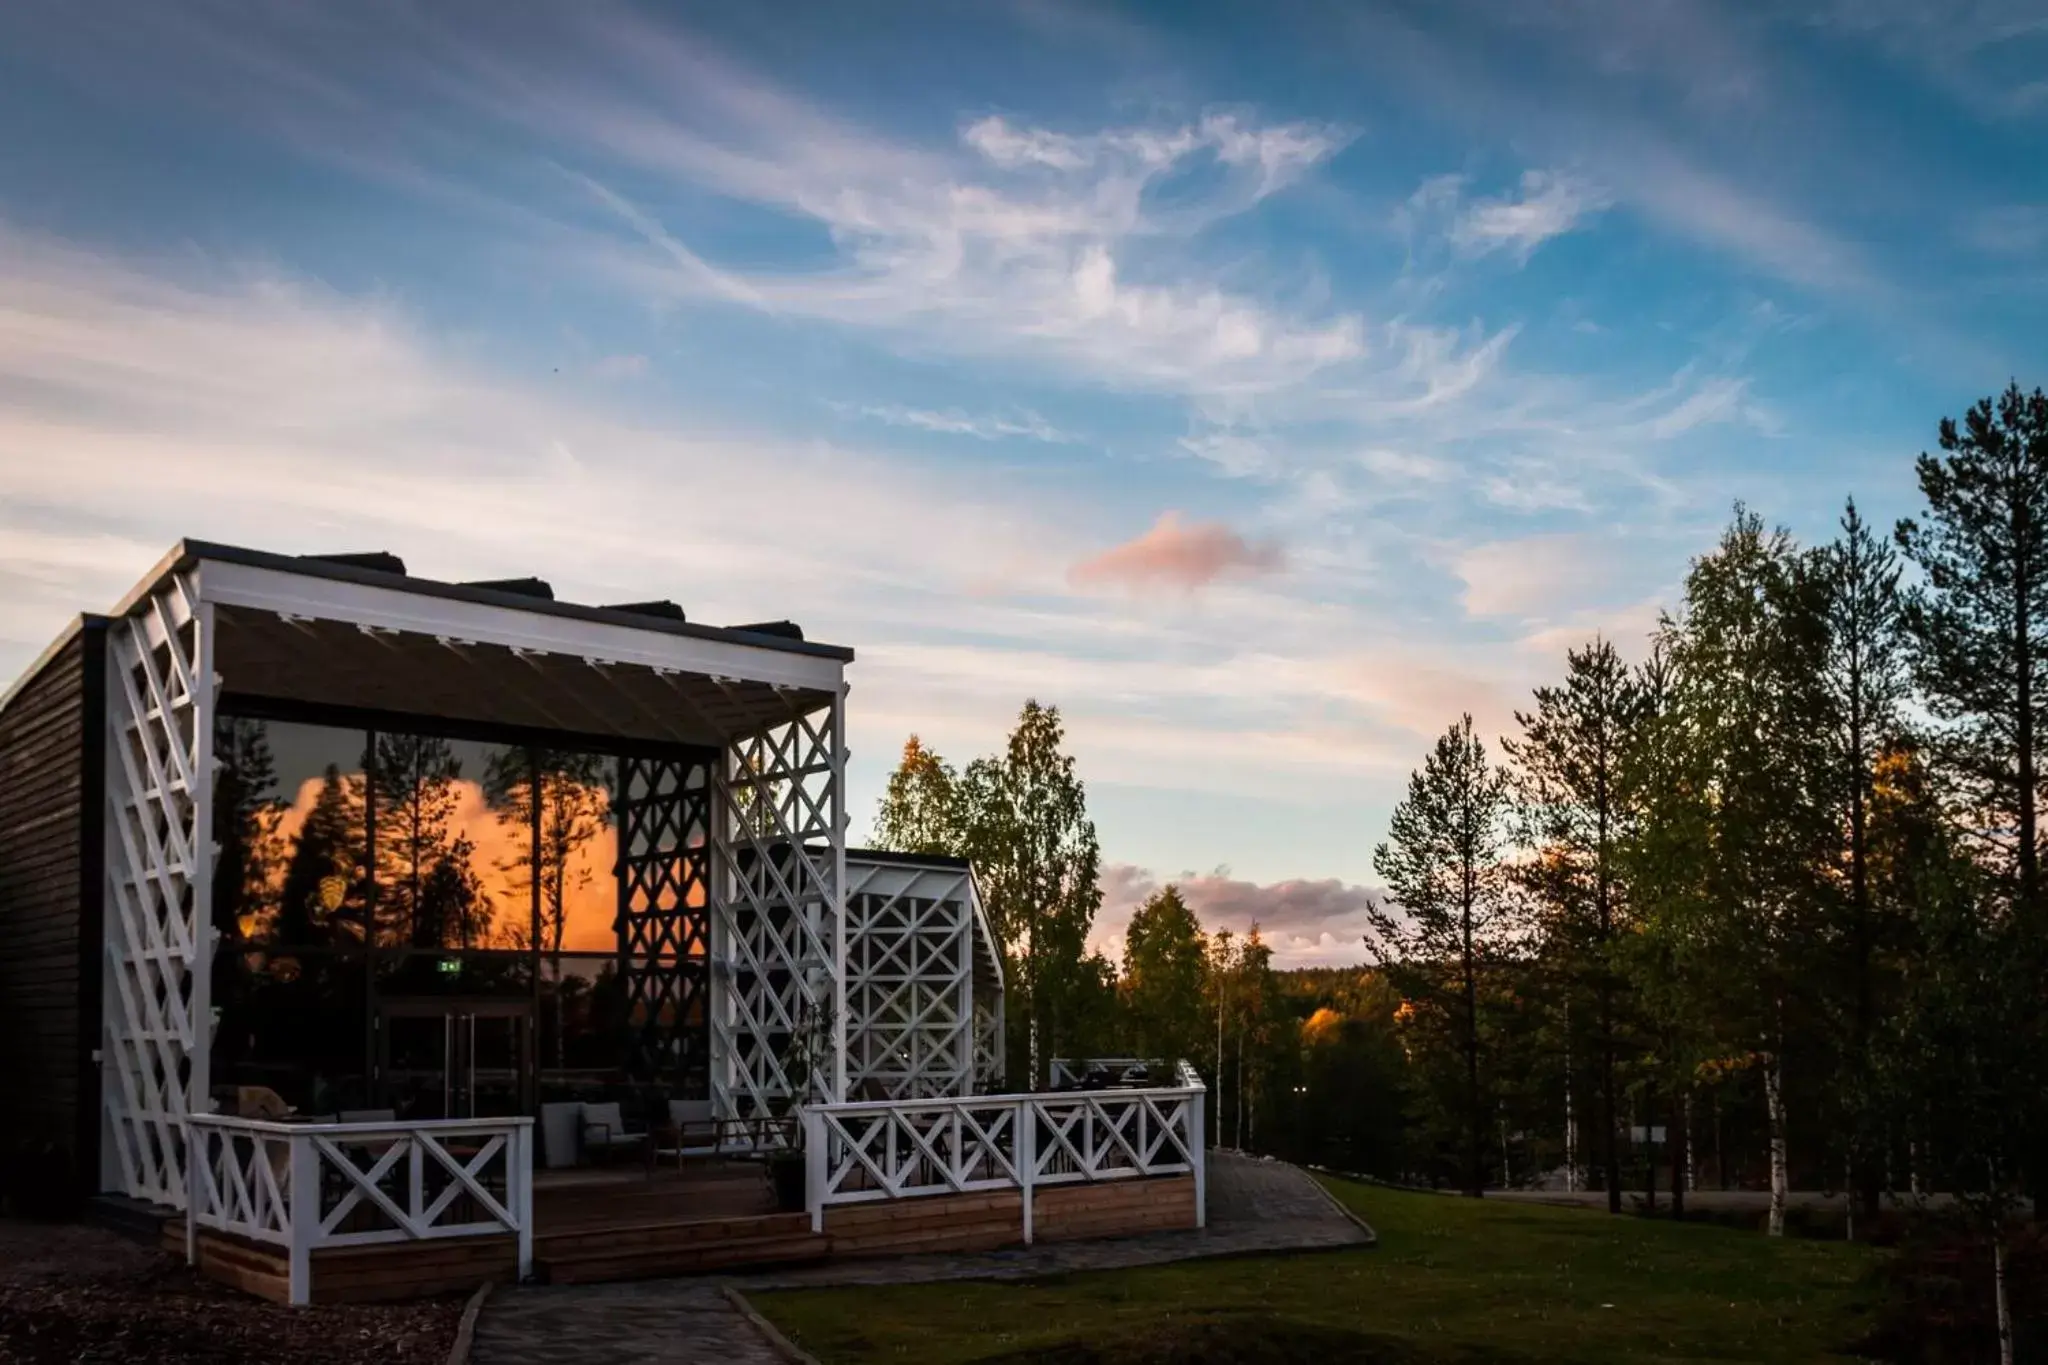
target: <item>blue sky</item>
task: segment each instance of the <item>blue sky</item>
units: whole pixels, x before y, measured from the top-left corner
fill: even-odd
[[[542,574],[574,600],[674,596],[702,621],[797,617],[814,636],[852,645],[856,834],[911,730],[957,760],[994,747],[1025,695],[1062,705],[1105,843],[1108,941],[1133,895],[1187,873],[1211,921],[1265,920],[1289,962],[1353,960],[1371,851],[1410,766],[1462,708],[1494,735],[1569,646],[1603,630],[1632,652],[1738,497],[1809,538],[1825,535],[1848,492],[1881,520],[1912,510],[1911,462],[1941,418],[2007,382],[2048,383],[2048,1],[1717,5],[1698,0],[1135,7],[1091,4],[518,7],[366,4],[10,6],[0,11],[0,646],[10,677],[81,607],[103,607],[181,534],[297,550],[387,547],[436,577]]]

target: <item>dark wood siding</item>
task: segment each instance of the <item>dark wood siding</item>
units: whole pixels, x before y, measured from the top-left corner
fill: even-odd
[[[8,1115],[6,1139],[16,1179],[62,1180],[75,1192],[97,1186],[97,1072],[90,1055],[97,1038],[101,829],[86,813],[100,805],[105,780],[96,767],[103,752],[102,628],[90,617],[0,710],[0,1112]]]

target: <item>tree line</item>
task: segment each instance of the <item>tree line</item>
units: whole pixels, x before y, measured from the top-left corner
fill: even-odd
[[[1918,510],[1885,531],[1849,500],[1828,543],[1806,546],[1744,505],[1686,573],[1681,597],[1635,660],[1601,637],[1578,646],[1493,743],[1462,715],[1424,756],[1373,855],[1388,897],[1372,908],[1361,970],[1275,973],[1255,933],[1235,942],[1204,933],[1174,888],[1164,888],[1133,917],[1121,964],[1085,952],[1100,854],[1054,710],[1029,704],[1006,751],[956,772],[913,740],[882,804],[880,842],[973,857],[1030,1005],[1022,1028],[1046,1045],[1080,1051],[1089,1043],[1190,1056],[1259,1146],[1385,1176],[1484,1189],[1542,1179],[1603,1191],[1615,1212],[1632,1183],[1676,1206],[1703,1183],[1768,1187],[1770,1231],[1782,1232],[1791,1188],[1846,1189],[1866,1226],[1886,1193],[1948,1195],[1990,1232],[2021,1208],[2048,1206],[2048,901],[2042,884],[2040,794],[2048,718],[2048,397],[2012,386],[1938,426],[1938,449],[1917,459]]]

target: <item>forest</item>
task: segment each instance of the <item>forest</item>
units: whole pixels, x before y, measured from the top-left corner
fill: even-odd
[[[1355,967],[1277,972],[1258,931],[1207,930],[1173,885],[1135,911],[1119,962],[1090,951],[1101,851],[1057,709],[1028,702],[1004,748],[958,769],[912,737],[878,810],[873,838],[884,847],[970,856],[1011,962],[1011,1076],[1041,1079],[1052,1055],[1186,1056],[1210,1085],[1216,1143],[1474,1195],[1509,1185],[1604,1190],[1612,1211],[1644,1192],[1682,1210],[1687,1191],[1731,1187],[1770,1190],[1769,1232],[1784,1231],[1789,1190],[1845,1191],[1866,1227],[1884,1205],[1935,1193],[1989,1239],[2047,1201],[2048,918],[2041,869],[2041,769],[2048,726],[2048,396],[2013,385],[1937,426],[1937,449],[1918,456],[1914,514],[1882,529],[1847,499],[1831,540],[1810,546],[1739,503],[1646,642],[1586,639],[1496,737],[1455,715],[1415,769],[1385,831],[1360,831],[1382,888]]]

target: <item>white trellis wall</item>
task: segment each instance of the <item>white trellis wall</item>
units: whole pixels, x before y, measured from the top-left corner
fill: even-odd
[[[744,1118],[779,1114],[808,1099],[838,1100],[846,1094],[844,981],[845,773],[844,689],[825,707],[793,711],[790,720],[729,742],[713,784],[711,1050],[711,1098],[720,1117]]]
[[[970,1095],[986,1089],[998,1073],[993,1041],[1001,981],[968,868],[891,860],[888,854],[859,853],[849,858],[846,941],[848,1097],[873,1100]]]
[[[161,1204],[183,1204],[185,1189],[185,1119],[207,1096],[212,930],[207,898],[213,857],[211,818],[213,715],[217,692],[212,607],[201,600],[197,573],[174,574],[112,626],[108,646],[108,863],[104,936],[101,1078],[104,1126],[102,1186]]]

